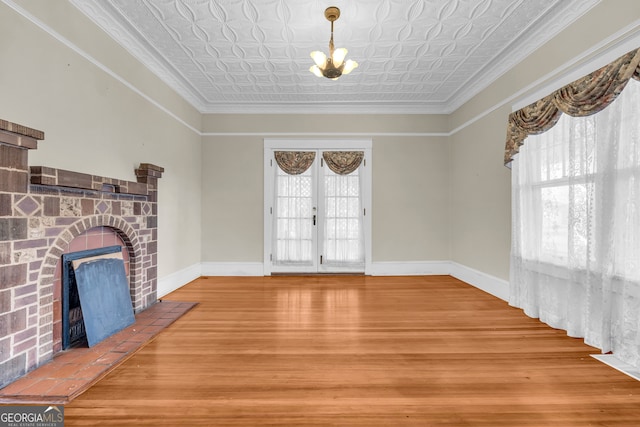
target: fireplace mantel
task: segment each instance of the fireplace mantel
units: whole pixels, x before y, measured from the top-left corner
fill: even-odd
[[[43,132],[0,119],[0,388],[54,357],[54,334],[58,316],[59,286],[55,285],[55,275],[62,254],[68,252],[71,241],[88,230],[98,227],[106,227],[113,230],[125,244],[129,257],[129,282],[134,311],[138,313],[154,304],[157,299],[157,188],[164,169],[149,163],[143,163],[135,170],[136,182],[122,180],[42,166],[28,166],[28,150],[37,149],[38,142],[44,139]]]

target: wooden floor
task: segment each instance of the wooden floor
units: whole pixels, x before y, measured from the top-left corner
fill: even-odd
[[[470,426],[505,427],[640,426],[640,383],[588,356],[598,351],[538,322],[500,300],[448,276],[404,277],[309,276],[299,277],[200,278],[166,298],[201,303],[118,368],[65,408],[65,425],[136,426]]]

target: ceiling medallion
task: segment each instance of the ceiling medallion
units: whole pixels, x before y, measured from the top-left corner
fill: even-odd
[[[313,51],[310,55],[316,64],[309,68],[312,73],[319,77],[325,77],[334,80],[338,79],[342,75],[348,74],[359,65],[353,60],[345,60],[347,53],[347,48],[341,48],[335,49],[333,37],[334,23],[340,16],[340,11],[338,7],[332,6],[326,9],[324,14],[326,19],[331,22],[331,36],[329,44],[329,57],[320,51]]]

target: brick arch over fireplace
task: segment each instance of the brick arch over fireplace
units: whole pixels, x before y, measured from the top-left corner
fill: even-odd
[[[137,231],[128,223],[124,219],[110,215],[97,215],[80,219],[71,225],[62,233],[58,237],[48,251],[40,273],[40,288],[53,282],[55,269],[63,253],[67,253],[70,244],[74,239],[90,229],[98,227],[110,227],[122,239],[129,255],[129,274],[131,293],[134,310],[138,311],[143,305],[143,301],[138,301],[141,297],[141,291],[145,280],[140,260],[142,259],[142,243]]]
[[[105,214],[84,217],[70,224],[65,230],[61,232],[47,251],[39,276],[38,294],[42,296],[47,294],[47,298],[40,297],[39,311],[40,315],[38,328],[39,344],[39,354],[52,354],[59,350],[54,347],[54,300],[56,296],[53,288],[56,269],[61,261],[61,255],[69,252],[70,245],[73,240],[87,231],[100,227],[107,227],[114,231],[124,243],[129,257],[129,283],[133,307],[135,312],[139,312],[149,306],[148,295],[149,289],[146,271],[142,267],[146,252],[146,240],[150,240],[151,235],[140,237],[139,233],[134,226],[139,226],[137,218],[128,218],[135,221],[131,224],[122,217]],[[155,286],[153,286],[153,297],[155,301]]]
[[[51,350],[54,355],[62,349],[62,318],[61,311],[62,297],[61,256],[55,254],[62,250],[61,254],[70,253],[75,251],[122,244],[127,256],[129,288],[134,308],[143,307],[143,296],[141,291],[144,280],[141,267],[141,241],[134,227],[121,218],[110,215],[98,215],[78,220],[61,233],[52,245],[44,259],[42,272],[48,272],[53,271],[53,278],[48,274],[40,273],[39,288],[41,289],[50,283],[54,284],[51,298],[45,299],[40,307],[40,311],[51,315],[51,323],[46,318],[46,323],[39,325],[39,336],[44,338],[44,343],[49,341],[49,330],[51,330]],[[94,236],[103,234],[102,229],[108,229],[112,233],[113,243],[94,245],[77,249],[77,239],[84,236]],[[41,347],[42,351],[48,352],[49,348]]]

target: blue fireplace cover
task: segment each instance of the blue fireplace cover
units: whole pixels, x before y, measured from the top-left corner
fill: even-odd
[[[74,271],[84,320],[87,339],[89,348],[135,322],[131,298],[123,260],[116,258],[93,258],[89,260],[80,260],[74,261]]]

